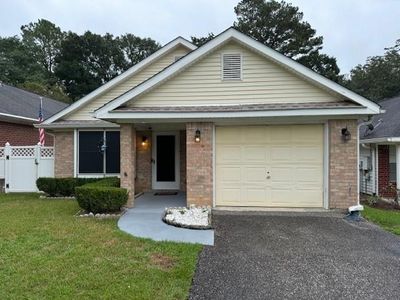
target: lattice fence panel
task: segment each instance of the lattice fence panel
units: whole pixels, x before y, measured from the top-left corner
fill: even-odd
[[[35,155],[35,150],[33,147],[19,148],[14,148],[14,146],[11,150],[11,156],[14,157],[34,157]]]
[[[42,147],[41,150],[41,157],[44,158],[50,158],[54,157],[54,148],[52,147]]]

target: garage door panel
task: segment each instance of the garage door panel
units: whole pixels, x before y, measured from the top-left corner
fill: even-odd
[[[264,146],[260,145],[261,146],[243,146],[242,149],[242,155],[243,159],[242,163],[246,164],[247,163],[261,163],[265,164],[267,157],[267,152]]]
[[[309,183],[313,183],[319,186],[323,182],[322,178],[323,174],[319,171],[321,171],[321,167],[319,166],[314,168],[308,167],[303,167],[305,168],[300,167],[294,168],[294,177],[298,183],[302,184]]]
[[[242,159],[242,147],[239,145],[222,145],[217,149],[216,153],[217,157],[220,157],[220,163],[224,164],[225,163],[241,163]]]
[[[313,162],[319,162],[320,164],[323,159],[323,150],[320,145],[314,147],[306,146],[301,147],[301,146],[296,147],[294,150],[296,154],[296,158],[295,163]]]
[[[293,151],[291,147],[287,146],[272,146],[270,147],[271,155],[271,162],[291,162],[293,157],[292,151]]]
[[[269,132],[268,132],[266,127],[262,126],[263,127],[256,126],[252,126],[250,131],[249,129],[248,131],[248,127],[242,127],[241,130],[237,130],[240,132],[241,138],[244,144],[248,145],[251,144],[256,145],[260,144],[262,145],[268,142],[269,140]]]
[[[323,125],[280,125],[278,126],[245,126],[231,127],[228,131],[217,126],[216,133],[216,205],[233,206],[299,207],[323,207]],[[267,171],[269,171],[270,179],[267,178]]]
[[[265,167],[255,167],[249,166],[251,167],[243,167],[243,174],[244,174],[243,178],[246,184],[249,185],[262,184],[263,186],[265,182],[266,174]]]
[[[241,189],[237,187],[236,188],[232,187],[233,188],[224,188],[218,191],[216,197],[225,205],[240,206],[240,203],[242,198],[241,193]]]
[[[220,166],[222,167],[218,167],[217,174],[218,172],[221,176],[218,177],[218,181],[227,183],[232,182],[236,184],[240,184],[241,182],[241,169],[238,165],[237,167],[233,166]]]

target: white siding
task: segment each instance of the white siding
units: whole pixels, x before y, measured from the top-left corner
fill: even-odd
[[[139,107],[148,106],[193,105],[227,104],[262,103],[283,103],[320,102],[329,102],[341,100],[339,96],[331,94],[319,87],[313,85],[304,79],[295,75],[281,66],[276,64],[238,44],[231,42],[203,58],[173,78],[152,90],[129,104]],[[221,75],[221,57],[222,53],[242,53],[243,67],[242,80],[232,81],[223,81]]]
[[[370,145],[370,148],[367,148],[360,145],[360,164],[359,168],[360,174],[360,192],[367,194],[376,194],[376,178],[377,174],[376,173],[375,150],[374,145]]]
[[[183,56],[187,54],[190,50],[182,46],[179,46],[172,50],[156,61],[147,67],[140,71],[134,75],[91,101],[86,105],[75,112],[74,112],[63,119],[70,120],[88,120],[92,119],[90,114],[95,110],[132,88],[159,72],[166,67],[175,61],[175,56]]]

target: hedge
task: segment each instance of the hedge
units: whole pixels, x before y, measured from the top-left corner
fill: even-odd
[[[76,198],[80,207],[88,212],[96,213],[100,213],[115,212],[120,210],[123,205],[125,205],[128,199],[128,194],[126,189],[116,187],[94,186],[85,186],[76,187]]]
[[[47,178],[43,177],[37,179],[36,184],[39,190],[44,192],[48,195],[53,197],[57,196],[68,197],[75,195],[75,187],[81,186],[90,183],[92,183],[104,180],[103,178]],[[112,180],[115,180],[114,176]]]
[[[44,192],[48,195],[53,197],[56,196],[70,197],[75,195],[75,188],[81,186],[88,184],[93,184],[95,183],[104,186],[108,186],[119,187],[120,182],[119,178],[115,177],[101,178],[74,178],[70,177],[68,178],[37,178],[36,184],[39,190]]]

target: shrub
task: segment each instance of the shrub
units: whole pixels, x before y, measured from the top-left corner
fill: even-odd
[[[128,194],[126,189],[115,187],[105,186],[93,184],[87,184],[87,185],[76,187],[76,198],[80,207],[85,210],[89,212],[96,213],[103,213],[119,211],[123,205],[127,202],[128,198]]]
[[[70,197],[75,195],[75,189],[76,187],[98,182],[104,182],[105,185],[112,186],[119,186],[119,180],[117,177],[103,178],[74,178],[70,177],[68,178],[38,178],[36,182],[38,189],[53,197],[56,196]]]

